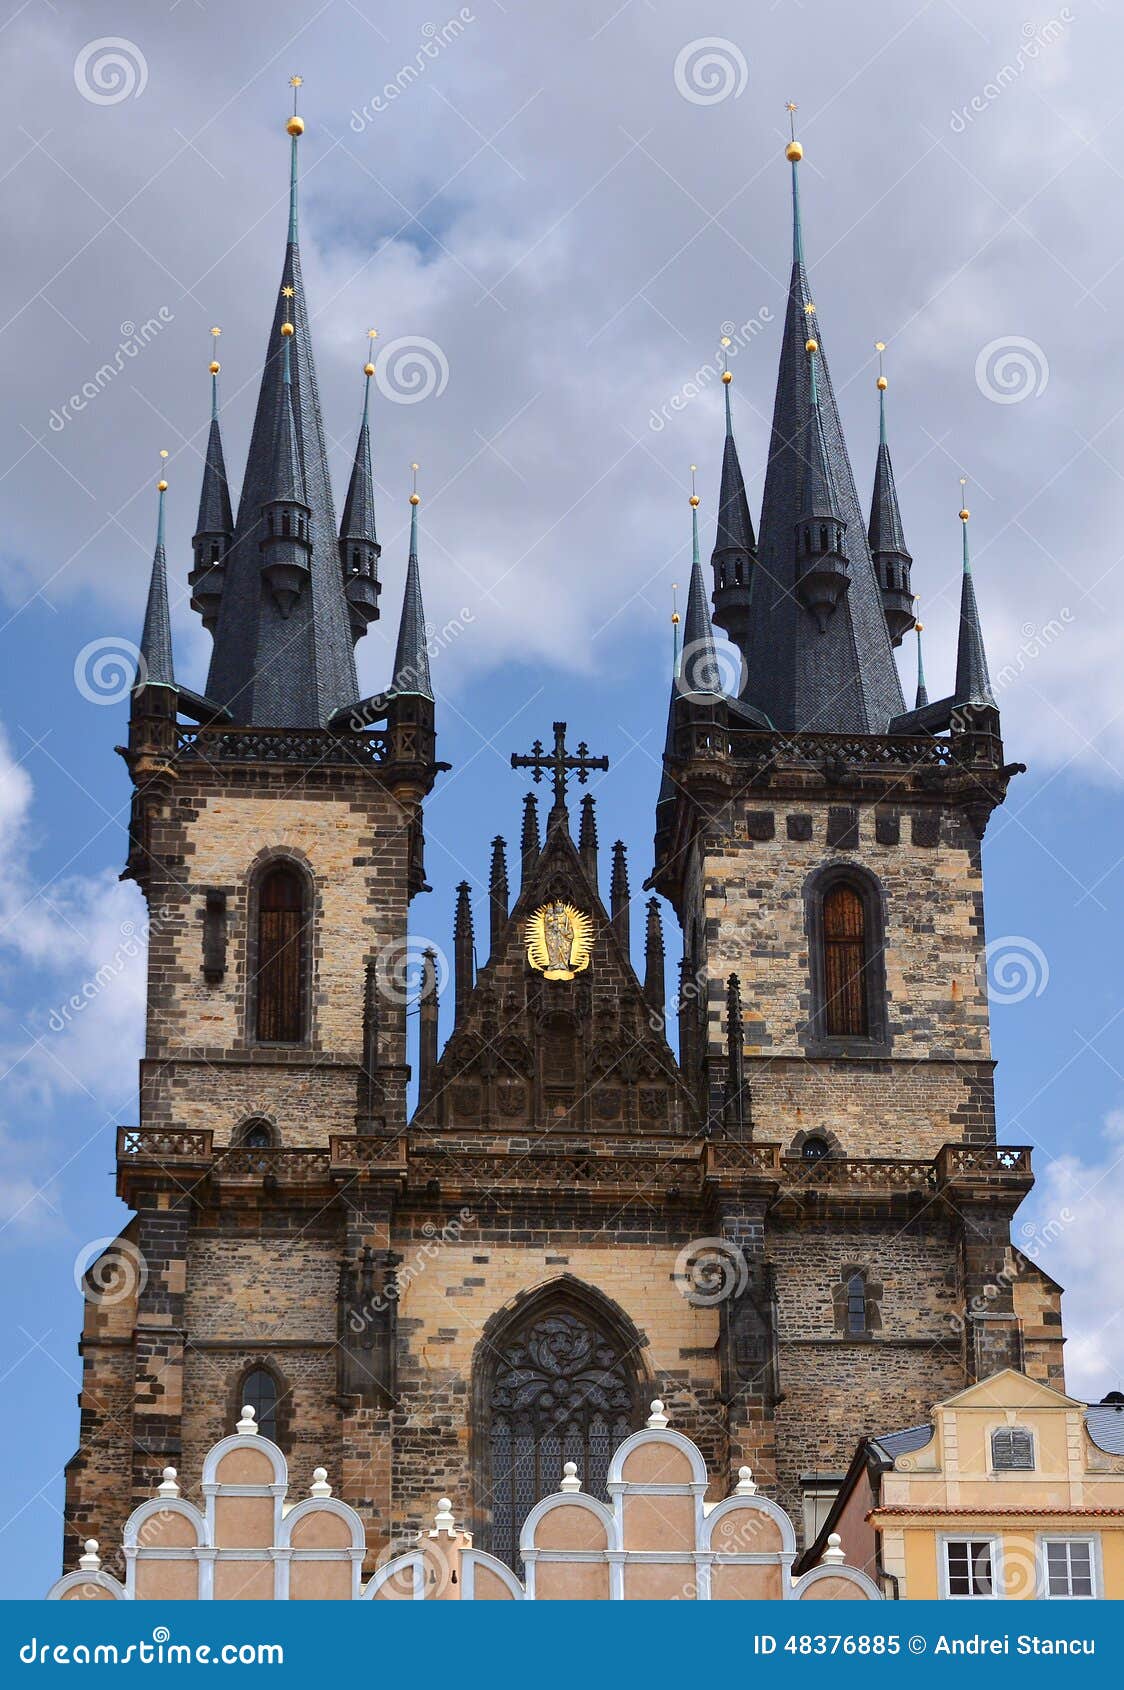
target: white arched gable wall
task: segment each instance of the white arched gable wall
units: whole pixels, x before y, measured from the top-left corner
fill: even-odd
[[[608,1507],[593,1497],[581,1492],[564,1493],[558,1492],[539,1501],[526,1516],[520,1536],[520,1552],[526,1572],[525,1599],[534,1601],[536,1593],[536,1563],[540,1560],[573,1562],[582,1561],[608,1562],[610,1566],[610,1599],[616,1599],[623,1595],[620,1509]],[[605,1528],[607,1548],[594,1550],[541,1550],[534,1546],[534,1537],[539,1524],[548,1514],[561,1507],[582,1509],[594,1515]]]
[[[640,1486],[634,1487],[622,1480],[623,1465],[629,1454],[643,1445],[655,1443],[675,1448],[687,1457],[692,1471],[691,1489],[701,1484],[704,1491],[709,1481],[705,1462],[697,1446],[684,1435],[669,1428],[644,1428],[632,1434],[619,1445],[612,1455],[608,1473],[608,1488],[611,1496],[620,1493],[622,1489],[635,1488],[652,1490],[660,1487]],[[685,1487],[678,1485],[670,1488],[680,1493]]]
[[[126,1566],[125,1593],[129,1599],[135,1599],[136,1563],[138,1559],[155,1560],[196,1560],[199,1564],[199,1599],[207,1599],[213,1594],[213,1537],[210,1523],[195,1505],[183,1498],[163,1498],[158,1496],[139,1505],[130,1516],[124,1528],[122,1543]],[[187,1520],[195,1534],[195,1545],[172,1547],[144,1543],[144,1527],[150,1519],[165,1517],[169,1514],[176,1514]]]
[[[308,1497],[283,1514],[280,1530],[275,1540],[278,1551],[277,1562],[276,1599],[288,1599],[290,1586],[289,1568],[292,1561],[342,1560],[345,1556],[351,1561],[351,1600],[359,1599],[361,1592],[361,1569],[366,1550],[365,1534],[362,1520],[355,1510],[338,1498]],[[318,1549],[293,1547],[292,1533],[295,1526],[309,1514],[332,1514],[347,1525],[351,1544],[345,1549]]]
[[[221,1440],[210,1449],[204,1461],[201,1488],[204,1498],[208,1544],[213,1544],[215,1536],[215,1506],[217,1497],[270,1496],[273,1501],[272,1545],[276,1546],[280,1541],[284,1504],[288,1487],[288,1472],[286,1459],[280,1447],[256,1431],[251,1433],[234,1433]],[[216,1474],[224,1456],[233,1450],[247,1448],[266,1456],[272,1468],[273,1479],[267,1483],[234,1483],[218,1480]],[[205,1561],[201,1576],[200,1597],[213,1595],[213,1554]],[[205,1592],[201,1584],[205,1576],[210,1587]],[[230,1552],[240,1557],[257,1552]],[[278,1593],[276,1571],[274,1596]]]
[[[782,1572],[782,1593],[786,1600],[795,1595],[790,1572],[797,1553],[795,1530],[789,1516],[777,1503],[761,1495],[739,1495],[735,1494],[712,1506],[706,1511],[698,1538],[699,1549],[707,1553],[705,1558],[700,1557],[699,1578],[700,1597],[710,1596],[710,1568],[712,1564],[730,1565],[747,1564],[780,1565]],[[776,1524],[781,1534],[781,1550],[733,1552],[712,1550],[714,1528],[719,1521],[732,1513],[758,1514]]]
[[[426,1569],[425,1556],[421,1550],[415,1549],[396,1557],[377,1569],[362,1592],[362,1599],[369,1600],[376,1597],[385,1584],[398,1577],[408,1569],[413,1570],[412,1591],[412,1600],[424,1600],[426,1595]]]
[[[113,1600],[123,1600],[130,1599],[127,1591],[114,1577],[105,1571],[89,1572],[78,1570],[63,1576],[54,1583],[47,1593],[45,1600],[63,1600],[72,1589],[92,1585],[106,1591]]]
[[[523,1600],[525,1595],[524,1588],[510,1568],[496,1557],[484,1551],[468,1548],[461,1552],[461,1600],[471,1600],[476,1598],[475,1575],[477,1567],[488,1569],[502,1582],[514,1599]]]
[[[884,1600],[881,1592],[871,1578],[864,1571],[849,1565],[825,1565],[821,1564],[805,1573],[794,1585],[792,1593],[794,1599],[800,1600],[815,1583],[825,1579],[842,1579],[856,1585],[855,1600]]]

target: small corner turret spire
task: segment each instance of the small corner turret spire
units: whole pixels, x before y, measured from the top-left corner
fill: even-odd
[[[691,464],[691,491],[689,500],[692,516],[692,561],[678,686],[681,695],[696,703],[722,698],[721,679],[709,607],[702,576],[699,551],[698,512],[700,500],[696,490],[696,466]]]
[[[168,485],[164,475],[164,464],[168,456],[167,450],[161,450],[161,475],[157,483],[158,499],[157,530],[146,609],[140,645],[134,691],[157,686],[175,690],[175,684],[168,595],[165,544],[165,496]]]
[[[630,952],[630,893],[627,864],[627,855],[625,843],[619,839],[613,844],[610,889],[610,911],[611,925],[626,955]]]
[[[885,397],[888,384],[883,368],[884,342],[875,342],[879,360],[876,384],[879,396],[879,439],[868,527],[868,540],[881,594],[884,613],[892,645],[899,646],[915,620],[911,584],[912,557],[906,546],[894,476],[887,438]]]
[[[916,637],[917,661],[917,684],[915,702],[915,709],[921,709],[927,706],[929,702],[924,669],[922,642],[923,623],[916,619],[914,626]]]
[[[752,601],[753,570],[757,547],[742,472],[732,429],[731,390],[733,378],[729,365],[730,336],[721,339],[725,409],[725,432],[716,534],[712,558],[714,619],[736,644],[742,645],[748,635]]]
[[[311,511],[307,502],[303,457],[293,404],[291,346],[296,326],[287,319],[279,326],[282,340],[282,389],[272,461],[268,495],[262,507],[265,531],[261,542],[262,572],[283,618],[287,618],[307,585],[311,572]],[[281,289],[291,309],[293,301],[293,288]]]
[[[433,701],[433,697],[418,556],[418,509],[420,497],[417,491],[418,463],[411,463],[413,482],[409,500],[411,509],[409,554],[402,610],[397,642],[391,692],[397,695],[414,695]]]
[[[233,539],[234,524],[221,437],[218,402],[218,379],[221,368],[217,355],[221,328],[216,325],[209,329],[213,344],[209,370],[211,381],[211,415],[195,534],[193,538],[193,568],[188,578],[192,591],[191,605],[200,615],[206,628],[213,633],[217,621],[225,577],[226,555]]]
[[[489,961],[495,960],[499,953],[500,940],[508,917],[509,889],[506,856],[506,843],[501,835],[493,838],[489,882]]]
[[[520,846],[521,876],[521,886],[525,887],[538,860],[541,849],[537,801],[536,794],[529,792],[524,796]]]
[[[373,328],[367,331],[371,352],[364,366],[364,397],[358,438],[339,531],[339,550],[353,639],[357,641],[365,632],[369,624],[379,616],[378,601],[380,589],[377,570],[382,548],[377,539],[370,450],[369,411],[370,382],[376,371],[372,358],[378,331]]]
[[[665,1011],[665,950],[659,902],[655,897],[648,900],[646,911],[644,992],[649,1008],[662,1024]]]
[[[966,503],[966,478],[961,478],[961,506],[959,514],[962,525],[962,588],[954,702],[958,704],[981,704],[996,707],[991,686],[971,567],[968,536],[969,510]]]

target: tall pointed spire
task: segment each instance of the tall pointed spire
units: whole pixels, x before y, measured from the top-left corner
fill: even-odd
[[[218,378],[221,366],[214,355],[210,361],[211,391],[211,415],[193,549],[194,566],[188,578],[192,591],[191,606],[199,612],[206,628],[213,633],[217,620],[225,573],[225,560],[235,531],[220,430],[218,398]],[[215,325],[210,331],[217,351],[217,341],[222,329]]]
[[[965,503],[959,513],[963,531],[962,554],[962,587],[954,701],[958,704],[982,704],[996,706],[991,686],[970,561],[968,533],[969,511]]]
[[[728,366],[729,337],[723,337],[725,421],[725,431],[716,538],[712,555],[714,619],[736,643],[742,644],[747,637],[752,603],[752,572],[756,551],[756,542],[732,426],[731,394],[732,374]]]
[[[610,906],[611,924],[626,954],[630,948],[630,892],[628,876],[626,846],[622,840],[618,840],[613,844],[610,890]]]
[[[914,626],[916,637],[917,661],[917,684],[914,708],[919,710],[927,706],[929,701],[925,677],[921,636],[923,629],[923,624],[919,621],[915,621]]]
[[[381,548],[377,539],[370,450],[369,409],[370,382],[376,367],[369,358],[364,367],[365,388],[362,415],[350,479],[344,504],[339,536],[339,549],[353,636],[357,640],[362,636],[370,622],[378,618],[378,599],[380,588],[377,571]],[[367,332],[372,345],[378,331],[372,329]]]
[[[417,513],[420,500],[416,487],[416,474],[418,467],[416,463],[411,466],[414,474],[414,485],[410,496],[411,516],[409,552],[405,589],[397,642],[391,692],[398,695],[409,694],[433,700],[418,557],[418,538]]]
[[[493,839],[489,884],[489,961],[498,957],[500,940],[507,921],[509,893],[505,841],[501,835]]]
[[[782,731],[814,730],[881,734],[904,706],[865,525],[844,440],[818,318],[805,269],[799,169],[804,150],[794,135],[786,150],[792,173],[793,256],[753,582],[753,608],[743,649],[747,673],[742,701],[758,708]],[[811,438],[830,475],[834,513],[842,527],[842,554],[850,584],[821,629],[816,613],[796,591],[800,556],[793,543],[809,486],[806,459],[810,416],[815,408],[819,413]],[[815,406],[806,343],[815,340]],[[809,538],[819,544],[818,523]]]
[[[523,799],[524,807],[521,830],[520,852],[521,860],[521,887],[525,887],[538,860],[541,849],[537,800],[534,793],[527,793]]]
[[[598,879],[598,840],[596,819],[595,800],[593,794],[586,792],[581,801],[578,850],[581,861],[587,876],[595,889]]]
[[[291,376],[291,340],[296,328],[290,321],[281,324],[283,368],[282,392],[270,472],[269,493],[261,508],[266,530],[261,542],[261,573],[283,618],[287,619],[304,591],[311,573],[311,512],[306,500],[303,458],[293,410]]]
[[[649,1007],[662,1023],[665,1009],[665,950],[659,902],[655,897],[648,900],[646,918],[644,992]]]
[[[157,531],[134,690],[157,686],[175,690],[173,655],[167,585],[165,542],[165,498],[167,483],[162,473],[157,485],[158,495]],[[161,451],[162,460],[168,457],[167,451]]]
[[[208,696],[228,708],[235,723],[262,726],[319,727],[358,698],[351,623],[342,573],[297,236],[298,154],[305,121],[294,112],[286,126],[290,139],[290,203],[288,237],[232,543],[227,553],[207,688]],[[303,481],[302,504],[307,508],[303,554],[304,582],[296,594],[262,591],[263,541],[269,542],[267,508],[277,500],[279,444],[283,456],[299,462]],[[291,325],[291,336],[282,337],[282,324]],[[274,512],[284,522],[284,507]]]
[[[692,489],[690,497],[692,516],[692,563],[683,636],[683,646],[678,684],[681,695],[697,703],[723,697],[720,672],[709,607],[700,564],[698,523],[699,498],[695,489],[696,466],[691,465]]]
[[[876,383],[879,395],[879,438],[868,528],[868,541],[881,592],[884,612],[892,644],[898,647],[914,620],[911,580],[912,559],[905,542],[893,469],[887,440],[885,398],[888,384],[882,366],[885,344],[878,341],[879,371]]]

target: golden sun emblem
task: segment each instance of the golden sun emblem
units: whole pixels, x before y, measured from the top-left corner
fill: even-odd
[[[553,902],[539,908],[525,923],[525,937],[528,962],[547,979],[569,981],[589,966],[593,923],[590,916],[572,905],[560,902]]]

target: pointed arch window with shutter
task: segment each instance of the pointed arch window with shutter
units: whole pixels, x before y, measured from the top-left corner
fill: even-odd
[[[812,1013],[804,1029],[804,1045],[814,1054],[883,1054],[889,1050],[884,947],[884,914],[882,888],[871,874],[855,863],[837,863],[817,872],[805,888]]]
[[[255,1039],[260,1043],[297,1044],[307,1039],[310,905],[308,881],[296,864],[284,861],[269,864],[258,881],[256,901],[256,929],[252,951],[252,1023]]]

